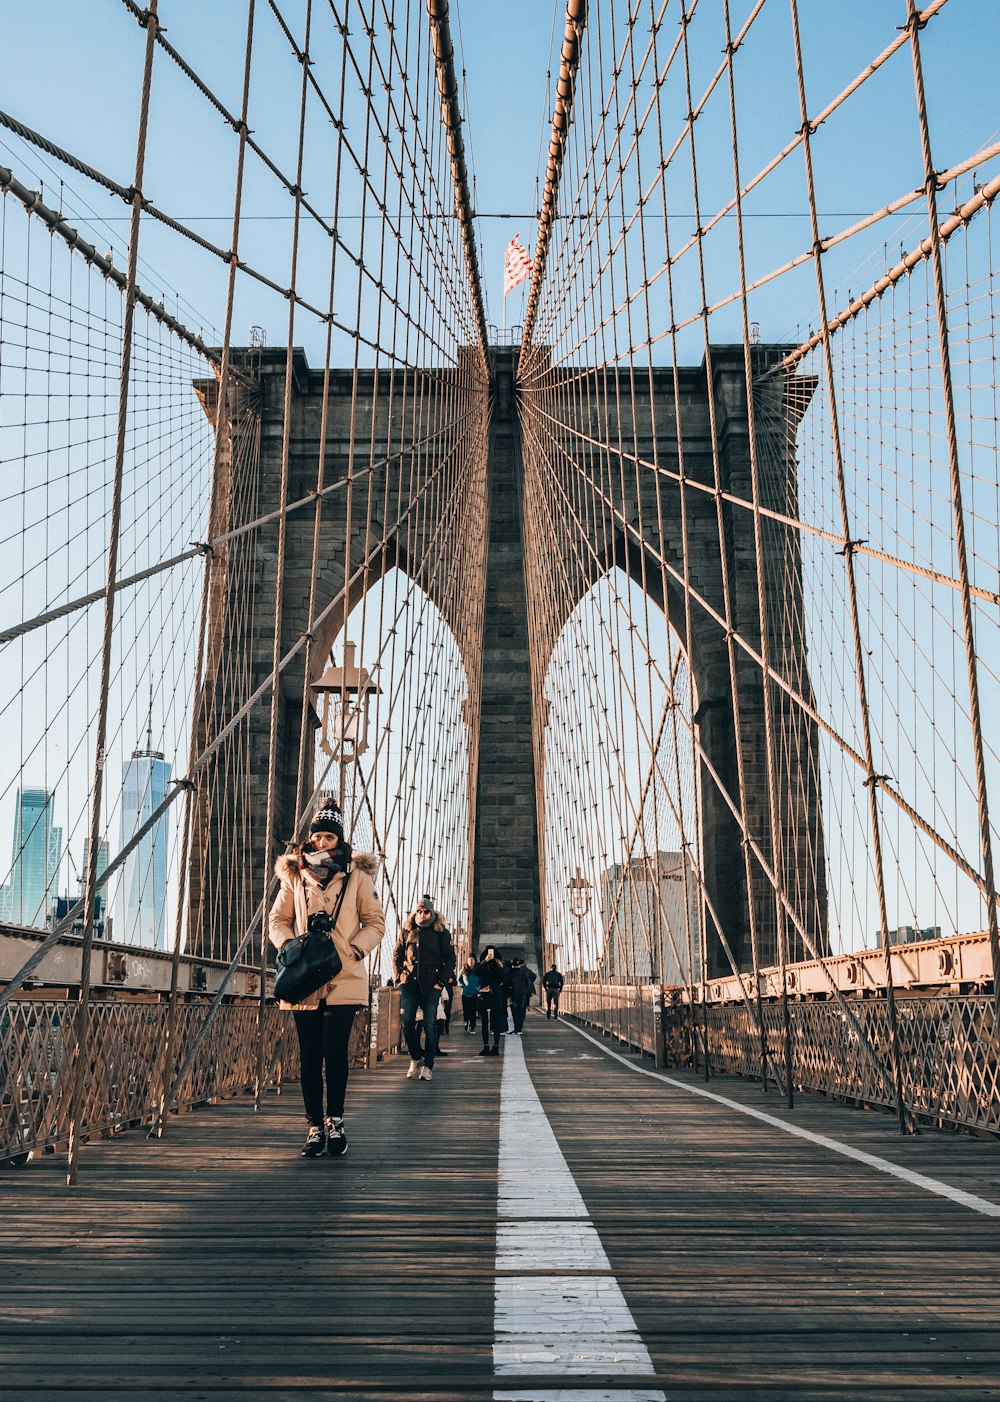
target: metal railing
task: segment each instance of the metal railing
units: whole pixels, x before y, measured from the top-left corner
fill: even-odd
[[[396,1054],[402,1043],[402,1033],[400,1003],[400,991],[397,987],[373,989],[371,1006],[368,1012],[367,1027],[368,1031],[366,1064],[371,1068],[386,1057]]]
[[[0,1015],[0,1162],[19,1162],[37,1154],[65,1149],[69,1135],[70,1106],[77,1058],[80,1003],[76,1000],[28,998],[12,1001]],[[167,1001],[149,1002],[120,997],[97,1000],[91,1006],[81,1133],[83,1138],[106,1137],[151,1122],[166,1091],[164,1052],[169,1011]],[[256,1002],[222,1005],[171,1101],[174,1109],[186,1109],[253,1090],[256,1070],[258,1013]],[[265,1010],[266,1082],[279,1090],[285,1080],[298,1078],[298,1049],[291,1020],[274,1006]],[[175,1066],[182,1065],[203,1024],[206,1006],[201,1000],[177,1008]]]
[[[69,1135],[70,1102],[78,1048],[79,1000],[38,996],[14,1000],[0,1014],[0,1163],[18,1163],[46,1152],[64,1151]],[[92,1140],[152,1124],[164,1093],[164,1053],[169,1011],[168,1001],[122,993],[104,995],[92,1004],[82,1135]],[[254,1091],[257,1064],[258,1005],[256,999],[221,1005],[171,1101],[173,1110],[184,1110]],[[401,1031],[398,989],[376,989],[371,1008],[360,1009],[353,1027],[349,1055],[354,1068],[370,1067],[399,1050]],[[280,1092],[285,1083],[298,1079],[298,1049],[291,1017],[272,1004],[265,1009],[265,1085]],[[183,1065],[203,1026],[209,999],[200,997],[177,1008],[175,1066]]]
[[[634,986],[625,984],[572,984],[566,983],[560,999],[560,1011],[601,1030],[623,1043],[652,1056],[661,1064],[663,1055],[662,1029],[659,1025],[663,1004],[663,996],[659,986],[651,984]]]
[[[898,1018],[904,1103],[910,1114],[922,1121],[1000,1134],[1000,1048],[993,1001],[989,993],[923,993],[898,1000]],[[669,1066],[707,1065],[710,1073],[760,1078],[762,1039],[754,1008],[734,1003],[695,1005],[664,1001],[664,991],[655,985],[565,985],[560,1010]],[[883,997],[851,999],[849,1016],[834,1002],[792,1002],[789,1007],[792,1079],[795,1089],[817,1092],[858,1105],[894,1109],[895,1097],[889,1067],[888,1005]],[[760,1002],[767,1059],[771,1075],[784,1076],[785,1056],[783,1013],[779,998],[768,998]]]

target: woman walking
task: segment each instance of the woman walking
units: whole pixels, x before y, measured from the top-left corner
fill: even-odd
[[[509,977],[502,959],[495,947],[487,947],[482,951],[475,972],[480,981],[479,1001],[483,1046],[480,1056],[499,1056],[499,1042],[501,1031],[506,1029],[506,1006],[509,993]],[[492,1047],[489,1041],[492,1032]]]
[[[330,934],[343,965],[340,973],[300,1004],[279,1004],[293,1013],[300,1051],[301,1084],[308,1130],[302,1156],[312,1158],[325,1152],[336,1158],[348,1150],[344,1122],[344,1104],[348,1075],[348,1048],[355,1012],[368,1001],[368,981],[363,959],[378,946],[385,932],[385,916],[372,883],[378,859],[371,853],[354,853],[344,836],[343,816],[336,804],[328,800],[314,818],[307,840],[275,864],[281,885],[269,916],[269,939],[277,948],[308,930],[310,918],[321,913],[336,920]],[[326,1110],[323,1114],[325,1078]]]
[[[451,935],[442,916],[436,911],[430,894],[424,894],[397,936],[393,954],[393,965],[396,982],[401,989],[400,1008],[403,1034],[410,1054],[410,1063],[406,1074],[408,1079],[431,1080],[435,1058],[438,1053],[438,1016],[441,992],[455,977],[455,954]],[[421,1048],[417,1017],[422,1012],[424,1044]]]
[[[458,981],[461,992],[463,1016],[466,1033],[475,1033],[479,1003],[478,998],[480,983],[476,971],[476,959],[470,955],[467,959]]]

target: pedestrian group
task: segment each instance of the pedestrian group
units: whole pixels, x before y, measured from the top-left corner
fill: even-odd
[[[292,1012],[298,1041],[307,1136],[301,1155],[341,1157],[348,1149],[343,1111],[349,1071],[349,1041],[356,1012],[368,1002],[368,977],[362,960],[382,942],[386,918],[373,884],[378,859],[372,853],[354,852],[344,833],[344,818],[339,806],[327,799],[311,823],[308,838],[276,863],[280,886],[269,916],[268,936],[279,952],[279,995],[284,977],[289,988],[301,985],[309,967],[326,980],[296,1001],[280,999],[279,1007]],[[436,1060],[446,1054],[439,1041],[449,1033],[454,989],[459,989],[465,1034],[474,1036],[478,1025],[483,1043],[480,1057],[498,1056],[502,1035],[521,1035],[537,977],[521,958],[504,959],[496,946],[485,946],[476,959],[470,955],[456,977],[456,957],[451,933],[429,894],[423,894],[400,930],[393,950],[393,980],[399,988],[403,1037],[410,1057],[406,1078],[430,1082]],[[542,979],[547,1018],[558,1017],[558,1001],[565,980],[554,962]]]

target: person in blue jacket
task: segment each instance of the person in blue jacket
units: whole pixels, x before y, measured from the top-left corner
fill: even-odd
[[[480,989],[480,981],[476,971],[476,960],[470,955],[459,977],[458,981],[461,992],[463,1016],[466,1033],[475,1033],[478,1013],[478,996]]]

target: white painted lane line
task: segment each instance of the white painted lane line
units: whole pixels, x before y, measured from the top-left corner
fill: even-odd
[[[611,1267],[595,1228],[588,1222],[564,1221],[557,1233],[550,1231],[547,1222],[525,1221],[499,1224],[497,1242],[497,1271],[542,1271],[552,1273],[588,1272],[592,1274],[611,1271]]]
[[[654,1374],[655,1370],[570,1171],[528,1073],[520,1042],[508,1037],[505,1047],[501,1091],[494,1369],[496,1377],[539,1375],[536,1389],[494,1393],[494,1398],[543,1402],[666,1402],[663,1391],[633,1388],[553,1389],[551,1382],[563,1377],[605,1374],[623,1377]]]
[[[790,1124],[770,1114],[744,1105],[720,1094],[681,1081],[663,1073],[636,1065],[567,1019],[559,1018],[562,1025],[599,1047],[603,1053],[637,1073],[667,1084],[682,1091],[719,1104],[736,1112],[774,1127],[792,1136],[805,1140],[981,1214],[989,1217],[1000,1218],[1000,1205],[971,1193],[800,1126]]]
[[[619,1376],[649,1375],[655,1371],[645,1346],[637,1333],[593,1336],[568,1328],[557,1335],[533,1334],[530,1321],[524,1320],[520,1327],[520,1338],[497,1336],[494,1347],[494,1373],[498,1377],[536,1373],[546,1377],[603,1374]],[[657,1396],[659,1402],[666,1402],[661,1391]]]
[[[495,1391],[494,1396],[495,1402],[663,1402],[664,1394],[661,1390],[639,1389],[620,1390],[614,1389],[551,1389],[539,1390]]]
[[[634,1330],[635,1325],[616,1280],[612,1276],[600,1277],[551,1275],[522,1278],[499,1278],[496,1289],[495,1320],[498,1329],[504,1332],[515,1331],[526,1317],[532,1319],[537,1330],[542,1334],[556,1333],[565,1327],[601,1334],[615,1334]]]

